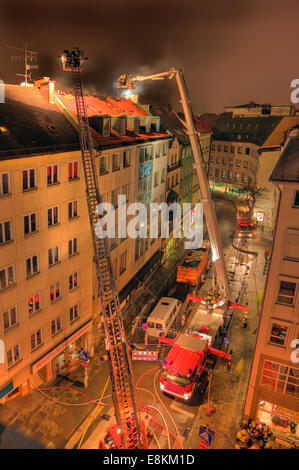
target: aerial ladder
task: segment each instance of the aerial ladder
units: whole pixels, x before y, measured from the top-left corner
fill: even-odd
[[[80,142],[86,187],[86,195],[94,249],[94,258],[99,291],[102,304],[106,340],[106,347],[116,420],[121,432],[122,448],[131,449],[146,448],[146,436],[145,429],[137,408],[136,393],[129,347],[126,339],[118,296],[115,285],[109,251],[106,238],[98,238],[95,232],[99,230],[99,218],[97,207],[100,202],[100,197],[95,164],[93,143],[91,135],[83,90],[83,86],[81,74],[85,60],[82,51],[76,47],[71,51],[65,50],[61,58],[64,70],[72,72],[74,92],[76,104]]]
[[[118,80],[118,88],[124,88],[132,90],[136,87],[136,81],[155,80],[159,80],[176,78],[177,84],[186,121],[187,122],[183,122],[189,136],[194,158],[194,168],[196,172],[201,191],[205,217],[207,225],[212,251],[212,260],[215,264],[218,283],[218,288],[222,298],[228,300],[230,296],[230,292],[227,273],[223,251],[221,238],[216,216],[215,205],[212,199],[208,181],[204,167],[204,163],[198,135],[194,122],[192,108],[182,70],[180,69],[172,68],[166,72],[145,76],[137,76],[122,74]]]

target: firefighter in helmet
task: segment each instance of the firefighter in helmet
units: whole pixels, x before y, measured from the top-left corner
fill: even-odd
[[[236,436],[236,440],[235,449],[243,449],[247,448],[248,444],[248,434],[246,430],[244,429],[242,429],[242,430],[238,432]]]
[[[260,440],[261,442],[260,447],[263,448],[269,448],[269,446],[272,435],[270,428],[270,427],[265,424],[264,424],[261,429],[261,433]]]

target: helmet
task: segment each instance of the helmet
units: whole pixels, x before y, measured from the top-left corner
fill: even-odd
[[[267,433],[267,435],[270,431],[270,430],[269,426],[265,425],[264,425],[262,429],[263,431],[263,433]]]
[[[254,429],[256,426],[256,422],[254,421],[252,421],[250,422],[248,427],[250,428],[248,429]]]

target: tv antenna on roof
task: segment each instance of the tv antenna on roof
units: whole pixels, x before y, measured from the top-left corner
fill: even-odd
[[[9,45],[5,46],[17,52],[10,56],[11,61],[24,61],[25,69],[25,74],[16,74],[19,76],[23,76],[25,80],[24,84],[28,87],[28,78],[31,79],[31,70],[40,67],[36,63],[38,52],[36,51],[29,50],[29,46],[34,44],[32,43],[25,43],[23,48],[21,48]]]

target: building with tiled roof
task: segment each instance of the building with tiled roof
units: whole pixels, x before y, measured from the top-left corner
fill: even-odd
[[[5,85],[5,103],[0,105],[0,337],[5,341],[5,364],[0,363],[0,403],[28,392],[33,384],[37,386],[78,366],[77,349],[83,347],[92,355],[94,346],[100,338],[101,310],[93,261],[93,248],[86,199],[85,182],[78,136],[74,94],[55,90],[55,83],[45,78],[30,86]],[[160,120],[129,100],[87,96],[87,104],[90,126],[95,148],[95,164],[102,201],[113,204],[118,215],[117,196],[124,193],[128,203],[139,201],[146,203],[151,201],[164,202],[168,152],[169,133],[160,130]],[[123,306],[138,281],[140,271],[144,273],[161,259],[161,238],[147,239],[120,239],[116,237],[109,240],[109,249],[117,288]]]

